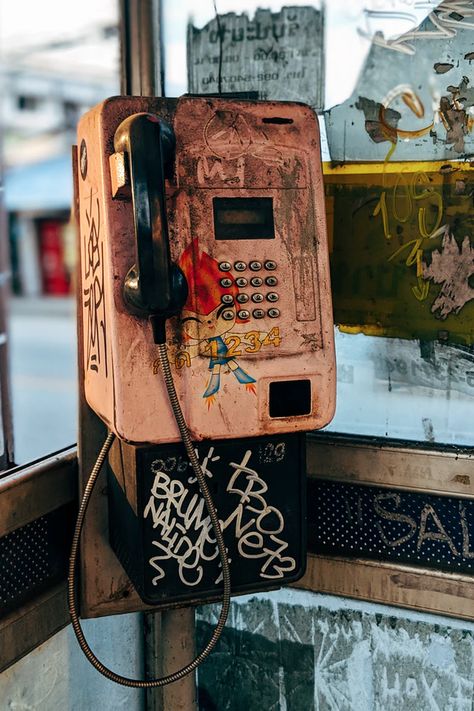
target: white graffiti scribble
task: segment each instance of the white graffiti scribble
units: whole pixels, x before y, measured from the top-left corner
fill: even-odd
[[[175,559],[178,566],[178,574],[182,583],[188,586],[198,585],[203,575],[202,561],[212,561],[218,554],[209,517],[205,515],[203,498],[198,494],[192,494],[180,480],[172,478],[164,472],[158,472],[155,476],[150,498],[144,512],[144,517],[151,516],[154,529],[158,529],[160,535],[159,540],[153,540],[151,544],[158,549],[158,553],[149,560],[150,564],[159,573],[153,579],[154,586],[166,575],[160,563],[166,560]]]
[[[163,469],[179,470],[184,475],[183,465],[174,460],[156,460],[151,464],[155,476],[149,499],[143,514],[145,519],[150,518],[157,534],[152,544],[158,551],[148,561],[156,573],[151,581],[155,586],[166,576],[164,562],[172,560],[176,562],[179,580],[188,587],[197,586],[203,578],[205,564],[219,557],[215,538],[202,496],[189,490],[184,482],[171,476]],[[283,532],[285,525],[284,517],[277,508],[268,505],[264,495],[268,492],[268,486],[255,470],[248,466],[252,454],[252,450],[247,450],[240,464],[232,462],[228,465],[233,471],[227,486],[228,496],[239,496],[238,503],[226,520],[220,522],[223,532],[235,525],[234,533],[239,554],[242,558],[261,560],[260,578],[279,579],[296,568],[296,560],[292,557],[282,555],[288,548],[288,543],[278,536]],[[210,478],[214,477],[208,465],[220,459],[214,452],[214,447],[210,447],[201,464],[204,474]],[[186,482],[193,485],[196,481],[195,477],[189,477]],[[222,578],[221,573],[214,582],[218,584]]]
[[[247,450],[240,464],[229,463],[235,471],[227,487],[229,493],[239,495],[240,499],[236,508],[223,524],[223,530],[227,529],[235,519],[235,536],[238,541],[238,551],[242,557],[250,559],[265,559],[259,575],[264,578],[275,579],[282,578],[285,574],[295,569],[296,565],[295,559],[288,556],[283,558],[282,554],[288,547],[288,543],[277,537],[283,530],[285,524],[284,519],[280,511],[274,507],[268,505],[264,496],[268,491],[268,486],[255,470],[247,466],[252,454],[251,450]]]
[[[427,30],[423,22],[415,28],[395,38],[385,38],[382,33],[372,34],[366,30],[358,28],[359,34],[371,40],[374,44],[403,54],[412,55],[416,54],[416,46],[411,43],[415,40],[447,40],[456,36],[458,29],[474,30],[474,10],[471,0],[445,0],[429,13],[428,17],[434,28]],[[414,14],[412,18],[406,13],[395,13],[391,10],[368,11],[365,13],[368,17],[373,16],[390,18],[394,16],[398,19],[414,20]],[[422,3],[428,7],[435,3]],[[417,5],[421,7],[421,3],[415,3]]]

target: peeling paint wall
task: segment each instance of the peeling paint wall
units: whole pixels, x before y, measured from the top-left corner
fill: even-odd
[[[474,624],[375,605],[287,589],[270,595],[237,599],[232,604],[231,617],[219,648],[199,671],[201,711],[314,711],[472,711],[474,707]],[[216,607],[202,609],[198,631],[199,643],[203,643],[215,621]]]
[[[224,635],[216,650],[199,671],[200,711],[474,711],[474,624],[416,612],[290,589],[280,591],[234,599]],[[78,648],[72,630],[68,627],[0,676],[0,711],[115,711],[123,708],[129,711],[143,711],[145,707],[142,692],[118,686],[100,676],[88,663]],[[122,674],[142,676],[142,640],[138,614],[85,622],[86,633],[99,657]],[[202,648],[217,620],[219,606],[212,605],[199,609],[198,646]]]

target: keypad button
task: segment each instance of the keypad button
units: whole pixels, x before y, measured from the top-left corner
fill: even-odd
[[[237,314],[239,318],[245,320],[249,318],[250,316],[250,314],[248,310],[243,309],[237,312],[239,313]]]
[[[249,266],[252,271],[259,271],[262,267],[262,266],[261,262],[257,261],[253,261],[251,262],[250,262]]]
[[[241,261],[238,261],[234,263],[234,269],[239,272],[240,272],[244,271],[247,267],[247,265],[245,262]]]
[[[276,266],[276,262],[271,260],[267,260],[264,265],[266,270],[271,271],[275,270],[277,265]]]
[[[263,281],[261,277],[252,277],[250,281],[251,285],[254,287],[260,287],[263,283]]]
[[[269,276],[265,278],[265,283],[269,286],[276,286],[278,282],[278,281],[277,277],[273,276]]]
[[[224,294],[221,298],[221,302],[224,304],[233,304],[233,296],[230,294]]]
[[[232,266],[230,262],[222,261],[224,262],[219,263],[219,269],[226,272],[231,270]]]
[[[263,318],[265,315],[265,314],[264,310],[260,309],[255,309],[254,308],[253,313],[254,318],[259,319]]]
[[[235,317],[235,313],[234,311],[230,309],[227,309],[223,311],[222,316],[224,320],[229,321],[234,319]]]
[[[276,318],[280,315],[280,311],[276,308],[272,308],[268,310],[268,316],[271,318]]]
[[[243,293],[236,295],[236,299],[238,303],[244,303],[248,302],[249,298],[248,294],[244,293]]]
[[[268,301],[273,302],[275,302],[279,300],[279,296],[277,293],[273,292],[269,292],[266,297]]]
[[[237,286],[241,288],[247,286],[248,282],[248,280],[244,277],[238,277],[236,280],[236,282]]]
[[[226,277],[221,279],[220,280],[220,285],[225,288],[229,288],[232,286],[233,282],[234,281],[230,278]]]
[[[260,303],[262,302],[264,298],[263,294],[259,293],[253,293],[251,297],[253,302],[256,303]]]

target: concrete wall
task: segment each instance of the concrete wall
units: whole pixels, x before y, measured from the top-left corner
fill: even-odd
[[[265,595],[236,599],[232,604],[231,616],[219,648],[199,671],[201,711],[371,711],[472,711],[474,707],[474,624],[392,608],[294,590],[287,590]],[[215,606],[200,610],[199,644],[203,643],[216,619]]]
[[[67,627],[0,675],[0,711],[117,711],[122,708],[131,711],[142,711],[144,704],[143,692],[119,686],[109,681],[93,669],[81,652],[71,627]],[[111,665],[114,670],[127,676],[141,676],[143,672],[143,639],[139,625],[140,615],[126,615],[119,617],[85,621],[84,630],[93,650],[102,661]]]

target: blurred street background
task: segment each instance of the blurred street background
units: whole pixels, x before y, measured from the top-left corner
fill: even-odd
[[[10,354],[15,446],[15,461],[20,464],[63,448],[76,442],[77,413],[76,342],[75,304],[71,297],[35,298],[16,297],[11,299],[10,320]]]

